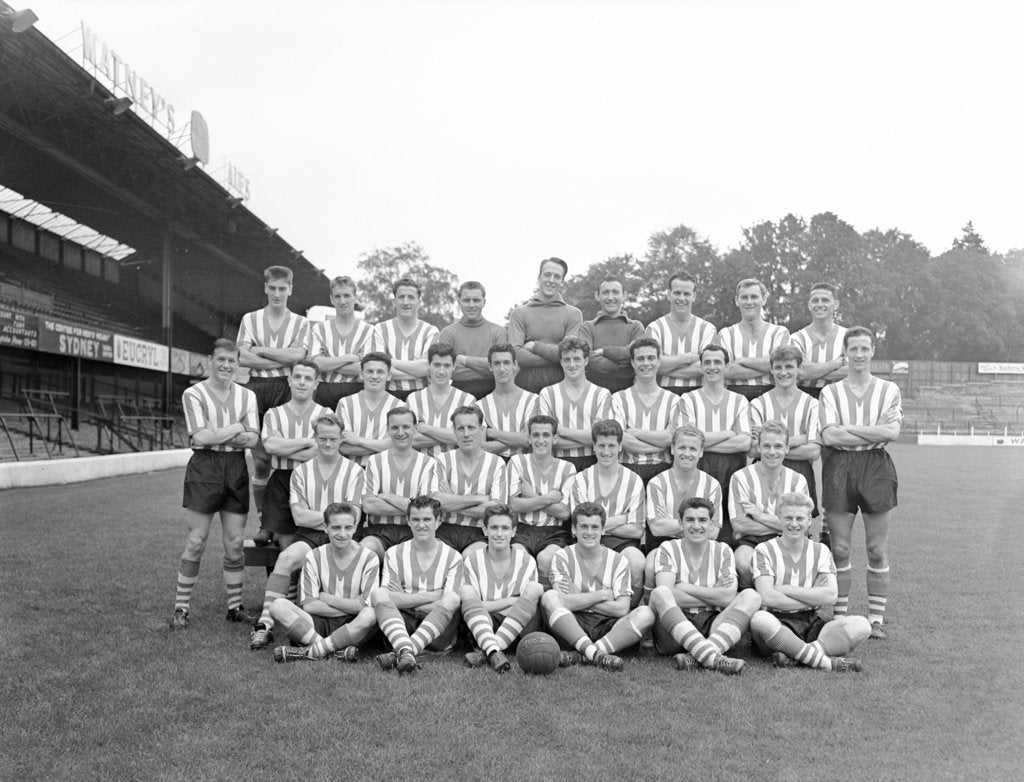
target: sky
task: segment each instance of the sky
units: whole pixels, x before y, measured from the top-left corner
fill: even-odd
[[[329,275],[354,274],[357,258],[373,249],[416,240],[437,264],[488,287],[488,313],[495,319],[531,293],[539,260],[555,254],[569,262],[571,274],[615,254],[643,255],[649,234],[684,223],[723,251],[742,242],[742,230],[761,221],[832,211],[859,230],[900,228],[937,254],[947,249],[969,219],[995,252],[1024,247],[1022,111],[1018,36],[1024,12],[1008,2],[700,2],[521,0],[515,2],[280,0],[20,0],[41,17],[37,28],[81,61],[81,21],[174,105],[179,119],[198,109],[210,128],[211,161],[206,172],[222,180],[228,159],[250,180],[249,208]]]

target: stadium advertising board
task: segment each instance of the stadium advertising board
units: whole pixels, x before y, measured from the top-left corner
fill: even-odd
[[[979,362],[977,371],[981,374],[1024,374],[1024,363],[993,363]]]
[[[107,362],[113,361],[113,336],[111,332],[42,317],[39,320],[39,340],[38,349],[47,352]]]
[[[6,345],[14,347],[35,350],[39,348],[39,333],[37,316],[3,310],[0,310],[0,345]]]
[[[135,338],[115,334],[113,344],[113,363],[158,371],[167,371],[169,363],[169,352],[167,346]]]

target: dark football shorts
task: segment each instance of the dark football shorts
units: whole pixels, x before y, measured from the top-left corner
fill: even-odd
[[[317,385],[314,395],[314,401],[334,412],[337,410],[338,403],[342,398],[353,395],[362,390],[363,386],[358,382],[322,382]]]
[[[889,454],[883,449],[860,451],[847,451],[831,449],[824,459],[822,470],[823,498],[822,504],[826,511],[856,513],[859,509],[862,513],[879,514],[897,507],[898,481],[895,468]]]
[[[430,651],[441,652],[450,650],[456,641],[461,619],[461,611],[455,611],[449,623],[433,642],[425,648]],[[416,609],[400,609],[400,613],[405,623],[407,633],[411,636],[418,628],[429,612],[418,608]]]
[[[749,401],[752,401],[770,390],[775,386],[772,385],[729,385],[728,390],[738,393]]]
[[[516,525],[516,530],[513,542],[521,545],[529,552],[531,556],[535,557],[548,546],[553,545],[563,548],[571,544],[570,535],[561,524],[554,526],[543,526],[520,523]]]
[[[786,627],[806,643],[811,643],[817,639],[827,622],[813,610],[795,612],[770,612]]]
[[[315,549],[327,544],[329,541],[327,534],[321,530],[302,527],[296,527],[295,542],[303,542]]]
[[[676,642],[668,630],[663,627],[662,623],[658,620],[653,627],[653,637],[655,646],[659,652],[664,655],[676,654],[684,650],[680,643]],[[711,631],[712,624],[720,612],[712,609],[692,611],[686,608],[683,612],[687,620],[691,622],[699,633],[706,638]]]
[[[259,422],[261,429],[264,415],[269,409],[286,404],[292,398],[287,378],[283,376],[273,378],[251,377],[245,387],[252,391],[256,395]]]
[[[621,553],[626,549],[631,547],[641,549],[641,539],[627,538],[611,535],[604,535],[601,539],[601,544],[608,548]]]
[[[187,465],[183,493],[183,507],[200,513],[209,514],[221,511],[240,514],[248,514],[250,500],[249,476],[244,453],[240,451],[227,452],[208,450],[195,450]]]
[[[763,535],[746,535],[734,540],[731,545],[734,550],[741,546],[748,546],[753,548],[761,543],[769,541],[780,536],[775,533]]]
[[[618,618],[606,616],[592,612],[578,612],[573,614],[583,631],[590,640],[595,642],[607,635],[618,620]],[[558,641],[561,648],[567,650],[571,650],[575,648],[556,635]]]
[[[313,618],[314,629],[317,634],[323,637],[327,637],[336,630],[352,621],[356,617],[353,615],[347,615],[328,617],[313,615],[309,615]]]
[[[447,523],[441,523],[436,535],[437,539],[450,546],[460,553],[469,546],[478,542],[485,543],[486,539],[480,526],[476,525],[470,526]]]
[[[651,464],[625,464],[623,465],[638,475],[641,479],[645,489],[652,478],[671,467],[671,463],[667,462],[660,462]]]
[[[274,469],[269,477],[265,491],[261,527],[274,533],[294,535],[297,531],[292,516],[289,501],[292,470],[280,469]]]
[[[382,541],[385,549],[409,540],[413,537],[411,528],[404,522],[400,524],[376,524],[363,526],[356,537],[360,541],[370,537],[375,537]]]

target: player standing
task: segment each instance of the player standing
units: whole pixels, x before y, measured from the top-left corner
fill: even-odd
[[[864,617],[840,615],[827,622],[816,613],[820,607],[832,605],[837,597],[835,564],[827,547],[808,539],[807,534],[811,524],[811,499],[803,494],[784,494],[779,501],[779,516],[785,529],[782,536],[758,545],[755,551],[753,575],[756,589],[762,600],[763,609],[753,615],[750,627],[754,642],[761,651],[771,651],[774,663],[779,667],[800,663],[809,667],[842,673],[861,671],[861,661],[843,657],[870,634],[871,628]]]
[[[853,327],[846,332],[844,343],[849,366],[849,377],[822,389],[819,408],[823,441],[828,447],[822,467],[823,503],[832,537],[831,546],[837,569],[838,596],[835,614],[847,615],[851,577],[850,552],[853,522],[859,509],[863,517],[867,554],[867,589],[871,638],[887,638],[883,625],[890,585],[890,576],[887,539],[892,509],[896,507],[898,482],[894,465],[884,446],[898,437],[902,418],[901,395],[895,383],[874,377],[871,371],[871,359],[874,354],[874,334],[865,327]]]
[[[276,662],[323,659],[332,655],[347,662],[358,660],[358,646],[369,638],[376,627],[376,615],[369,603],[370,591],[379,584],[380,564],[377,556],[355,543],[354,537],[359,517],[358,507],[348,503],[332,503],[325,508],[322,515],[323,526],[328,543],[308,551],[304,559],[300,584],[300,607],[283,598],[275,599],[269,613],[298,647],[280,646],[273,651]]]
[[[848,372],[844,350],[844,336],[847,329],[834,321],[838,308],[838,289],[836,285],[826,282],[812,284],[808,306],[812,319],[811,323],[791,336],[790,342],[802,352],[804,359],[801,369],[799,387],[814,398],[819,398],[821,389],[827,384],[845,378]]]
[[[715,341],[717,331],[712,324],[694,315],[692,311],[696,288],[696,280],[686,272],[678,272],[669,277],[668,286],[669,313],[650,323],[646,330],[646,335],[658,341],[661,355],[659,375],[661,386],[678,395],[698,387],[701,382],[700,352]]]
[[[738,592],[732,551],[726,543],[710,540],[710,532],[717,532],[713,519],[714,506],[704,498],[694,497],[685,501],[678,510],[685,536],[681,539],[666,541],[657,549],[656,584],[650,603],[657,617],[654,632],[655,647],[663,654],[675,654],[676,668],[691,671],[699,666],[731,674],[740,674],[744,666],[743,660],[727,657],[726,653],[740,641],[762,600],[752,588]]]
[[[516,347],[520,373],[517,384],[533,394],[560,381],[563,377],[558,346],[563,339],[576,336],[582,324],[582,313],[575,307],[567,304],[562,297],[565,277],[568,271],[566,262],[558,258],[549,258],[541,261],[536,292],[527,303],[515,309],[510,315],[508,327],[508,341]]]
[[[420,389],[426,385],[427,365],[426,355],[428,347],[437,341],[439,334],[437,327],[418,318],[418,314],[421,303],[421,288],[419,283],[408,277],[403,277],[393,283],[392,288],[396,314],[394,318],[379,323],[375,326],[371,342],[372,350],[387,353],[391,358],[391,376],[388,391],[403,402],[412,391]]]
[[[318,368],[322,376],[315,395],[316,402],[334,411],[340,399],[359,392],[362,388],[359,378],[361,368],[360,363],[362,356],[370,350],[373,326],[358,318],[356,313],[357,289],[355,281],[349,276],[339,276],[332,279],[330,285],[330,299],[335,309],[335,315],[320,322],[311,323],[311,340],[309,356]]]
[[[488,350],[494,344],[508,342],[505,328],[484,318],[483,311],[486,300],[486,292],[483,285],[476,281],[468,281],[461,284],[456,298],[463,317],[440,330],[438,345],[453,347],[456,355],[453,386],[479,400],[494,390],[494,382],[488,362]]]
[[[486,508],[482,524],[488,545],[464,557],[464,582],[460,590],[462,614],[477,648],[465,655],[466,666],[478,667],[486,663],[497,672],[506,672],[511,666],[504,652],[511,649],[522,634],[540,629],[538,604],[544,589],[537,581],[538,575],[536,561],[521,547],[512,547],[512,541],[517,532],[514,518],[507,505],[497,504]]]
[[[789,331],[780,325],[768,323],[764,318],[764,308],[768,299],[768,288],[756,279],[744,279],[739,282],[736,289],[736,305],[740,308],[741,320],[737,323],[722,329],[718,336],[718,343],[729,351],[733,361],[726,371],[726,379],[732,390],[741,394],[748,400],[755,398],[769,389],[770,371],[769,357],[772,350],[789,342]]]
[[[259,426],[268,410],[286,403],[290,396],[287,379],[288,369],[294,362],[306,357],[309,340],[309,324],[306,318],[292,313],[286,306],[292,290],[293,273],[291,269],[281,266],[270,266],[264,272],[267,307],[243,315],[237,339],[240,350],[238,365],[249,368],[249,380],[246,386],[256,394]],[[271,469],[270,458],[260,442],[252,450],[254,470],[252,485],[257,514],[262,517],[265,490]],[[253,540],[259,545],[265,545],[271,537],[262,527]]]
[[[624,290],[622,281],[614,278],[605,278],[594,295],[601,306],[601,312],[592,320],[583,323],[578,334],[579,338],[588,344],[590,351],[586,372],[587,379],[613,393],[631,387],[633,380],[633,370],[630,359],[629,345],[644,334],[644,328],[641,322],[630,318],[623,312]]]
[[[389,411],[402,406],[402,401],[388,393],[386,389],[391,370],[391,359],[386,353],[371,352],[364,355],[360,362],[360,373],[363,389],[356,394],[344,397],[339,401],[336,413],[344,425],[342,453],[362,465],[370,455],[381,452],[389,447],[387,415]]]
[[[648,606],[631,607],[630,569],[625,557],[601,544],[606,516],[604,508],[595,503],[585,502],[574,507],[572,514],[572,527],[577,543],[558,551],[553,559],[551,572],[552,588],[542,595],[541,604],[551,630],[566,648],[577,650],[578,654],[562,652],[562,666],[583,662],[611,671],[621,671],[624,663],[615,653],[636,644],[653,625],[655,616]]]
[[[252,448],[258,438],[259,425],[255,393],[234,383],[239,361],[239,347],[229,340],[219,339],[214,342],[210,363],[210,377],[184,390],[182,401],[190,443],[193,453],[186,468],[182,503],[187,512],[186,545],[179,564],[174,612],[170,624],[171,629],[185,629],[189,624],[191,594],[198,576],[201,557],[205,549],[213,514],[220,513],[224,549],[223,576],[228,595],[227,620],[237,622],[252,622],[241,603],[244,568],[242,535],[249,506],[249,478],[245,458],[245,448]]]
[[[417,429],[419,434],[413,446],[432,458],[442,451],[451,450],[456,447],[455,438],[450,427],[450,416],[455,409],[476,403],[469,393],[453,387],[452,379],[456,357],[454,347],[433,343],[427,350],[428,370],[428,386],[412,393],[406,399],[407,406],[415,413],[418,420]]]
[[[538,401],[537,395],[522,389],[514,382],[519,369],[514,346],[508,343],[496,343],[488,350],[488,362],[495,381],[495,390],[477,403],[484,415],[488,440],[500,443],[504,448],[496,452],[506,460],[515,453],[521,453],[527,445],[526,421],[536,412]]]

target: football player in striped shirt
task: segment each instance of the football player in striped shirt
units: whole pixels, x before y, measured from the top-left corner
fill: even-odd
[[[313,425],[319,418],[332,412],[313,401],[318,373],[314,363],[304,358],[291,366],[288,377],[291,398],[286,404],[272,408],[264,416],[261,437],[264,448],[270,456],[272,471],[266,487],[262,528],[272,533],[283,551],[295,540],[296,529],[290,509],[289,495],[292,472],[296,466],[315,457],[317,453],[317,444],[314,436]]]
[[[249,380],[246,386],[256,394],[260,428],[267,410],[286,403],[290,396],[287,378],[289,367],[296,361],[306,357],[309,344],[309,324],[306,318],[291,312],[286,305],[292,290],[293,273],[291,269],[281,266],[270,266],[264,272],[267,307],[243,315],[237,338],[240,349],[239,365],[249,369]],[[271,468],[269,456],[260,442],[252,449],[253,467],[253,495],[258,516],[262,516],[264,495]],[[257,545],[266,545],[271,536],[262,527],[254,538]]]
[[[634,377],[628,345],[644,335],[644,326],[640,321],[629,318],[623,310],[624,294],[623,281],[610,276],[600,282],[595,297],[601,306],[601,310],[593,320],[584,322],[579,331],[579,338],[586,342],[590,348],[589,360],[586,370],[586,377],[592,382],[614,393],[630,387]]]
[[[506,505],[496,504],[485,509],[483,523],[487,545],[464,557],[464,582],[460,589],[462,615],[477,647],[465,655],[466,666],[479,667],[486,663],[499,674],[512,667],[504,652],[513,649],[518,638],[527,633],[540,629],[538,604],[544,589],[539,583],[536,561],[521,547],[513,547],[512,542],[517,530],[513,515]]]
[[[810,324],[791,335],[790,343],[800,349],[804,357],[804,362],[801,368],[799,387],[817,400],[824,385],[846,378],[848,372],[843,340],[847,329],[835,322],[835,317],[839,306],[837,285],[826,282],[812,284],[808,306],[813,320]]]
[[[417,318],[421,301],[421,289],[419,283],[408,277],[402,277],[392,285],[396,314],[394,318],[379,323],[375,326],[371,343],[373,351],[386,352],[392,358],[391,375],[388,391],[404,402],[412,391],[425,387],[427,372],[427,348],[438,340],[439,330],[431,324]]]
[[[645,504],[647,525],[644,593],[648,598],[655,585],[655,574],[658,547],[666,541],[683,538],[684,531],[679,510],[685,501],[695,497],[707,499],[712,505],[711,522],[714,528],[709,534],[710,540],[716,540],[722,525],[722,490],[716,479],[698,468],[704,446],[704,434],[692,424],[681,424],[673,433],[671,451],[673,458],[672,467],[653,478],[647,487]]]
[[[330,299],[335,309],[335,315],[320,322],[311,323],[309,357],[317,366],[322,376],[314,398],[317,402],[333,411],[342,397],[358,393],[362,387],[359,378],[361,368],[360,361],[363,355],[370,351],[373,326],[357,316],[357,288],[354,280],[347,276],[339,276],[332,279],[330,285]]]
[[[371,591],[371,603],[374,607],[378,624],[394,650],[380,655],[376,659],[383,670],[395,668],[401,673],[412,673],[420,667],[416,656],[425,649],[433,651],[449,651],[455,643],[459,619],[460,598],[458,592],[463,579],[463,561],[458,552],[437,539],[436,534],[443,512],[439,501],[427,495],[413,498],[408,507],[408,523],[412,531],[412,539],[389,549],[385,556],[381,586]]]
[[[758,438],[759,461],[735,473],[731,479],[729,501],[734,539],[728,542],[735,548],[736,566],[740,588],[744,589],[753,585],[751,573],[754,549],[758,544],[777,537],[783,530],[782,523],[777,514],[778,498],[786,493],[797,493],[809,496],[808,484],[802,474],[783,466],[788,449],[789,432],[785,424],[770,419],[761,428]]]
[[[388,449],[367,459],[362,507],[366,515],[360,535],[360,542],[383,559],[386,549],[411,539],[413,534],[406,522],[409,502],[415,497],[436,494],[440,488],[435,460],[413,449],[417,418],[408,407],[400,406],[387,412],[387,429],[390,445]]]
[[[642,600],[645,559],[640,547],[644,536],[645,526],[645,499],[643,483],[637,474],[623,467],[619,460],[623,435],[622,427],[614,420],[607,419],[596,422],[591,429],[597,464],[576,474],[566,485],[571,509],[584,502],[596,503],[603,507],[606,514],[602,544],[623,555],[628,564],[631,583],[631,604],[634,608]]]
[[[322,513],[322,525],[329,543],[307,551],[302,568],[299,597],[301,608],[285,598],[277,598],[270,607],[270,614],[297,647],[281,646],[273,650],[276,662],[323,659],[332,656],[351,663],[358,659],[358,646],[367,640],[376,630],[376,616],[369,600],[371,590],[379,585],[380,563],[376,556],[355,542],[354,537],[359,518],[359,508],[355,505],[343,502],[329,504]]]
[[[360,464],[364,464],[368,456],[385,450],[389,447],[387,415],[390,410],[403,406],[401,401],[387,392],[386,388],[391,371],[391,359],[386,353],[371,352],[364,355],[360,361],[363,389],[356,394],[344,397],[339,401],[336,413],[345,425],[342,453]]]
[[[557,344],[564,380],[540,390],[537,412],[551,416],[559,422],[559,442],[556,446],[555,456],[571,462],[579,471],[596,464],[591,437],[591,428],[595,422],[608,417],[610,413],[611,394],[606,390],[586,380],[585,372],[590,348],[585,341],[575,337],[569,337]]]
[[[740,310],[741,320],[737,323],[722,329],[718,336],[718,343],[730,352],[732,363],[727,369],[725,377],[731,389],[741,394],[750,401],[769,389],[770,373],[769,357],[772,350],[789,342],[789,331],[780,325],[768,323],[764,318],[764,307],[768,299],[768,288],[756,279],[744,279],[739,282],[736,289],[736,303]]]
[[[538,396],[519,387],[515,382],[519,368],[514,347],[508,343],[496,343],[488,349],[488,363],[495,382],[494,391],[477,402],[484,415],[488,445],[496,442],[503,447],[499,450],[492,450],[506,460],[514,454],[522,453],[527,445],[526,422],[537,410]]]
[[[292,598],[297,578],[310,551],[328,542],[324,527],[323,510],[329,505],[340,502],[358,503],[363,495],[364,475],[362,468],[339,453],[343,424],[334,414],[326,413],[318,418],[313,426],[316,457],[299,465],[291,472],[289,491],[290,517],[294,522],[295,533],[288,536],[288,546],[279,535],[282,547],[266,585],[262,613],[254,625],[249,644],[251,650],[264,649],[273,639],[274,622],[270,606],[279,598]]]
[[[416,415],[418,436],[414,442],[414,447],[429,456],[435,456],[440,452],[456,448],[455,438],[450,426],[450,416],[455,409],[476,403],[470,394],[453,387],[452,378],[456,356],[454,347],[434,344],[428,348],[428,387],[411,393],[406,400],[406,404]]]
[[[822,504],[827,516],[831,537],[831,546],[837,569],[838,595],[836,614],[847,614],[851,576],[850,551],[853,524],[858,509],[863,517],[867,555],[867,582],[868,608],[872,638],[887,638],[883,625],[890,584],[887,538],[892,509],[897,505],[897,474],[885,445],[899,437],[902,414],[900,390],[895,383],[874,377],[871,372],[871,359],[874,354],[874,334],[865,327],[853,327],[846,332],[844,343],[849,365],[849,377],[825,387],[819,399],[822,439],[829,448],[823,461],[822,474]]]
[[[676,394],[683,394],[696,388],[701,384],[700,352],[715,341],[717,332],[712,324],[692,313],[697,281],[687,272],[678,272],[669,277],[668,288],[669,313],[650,323],[646,330],[646,335],[658,341],[662,358],[659,373],[660,382],[663,387]]]
[[[624,663],[615,653],[635,645],[654,624],[654,614],[648,606],[630,607],[632,593],[629,565],[624,556],[601,544],[607,515],[598,503],[584,502],[573,507],[572,527],[577,543],[556,552],[552,565],[552,588],[542,595],[541,604],[550,629],[564,647],[577,652],[563,652],[561,666],[582,662],[613,671],[621,671]]]
[[[762,608],[753,615],[750,625],[752,639],[762,653],[770,652],[776,666],[801,664],[814,668],[844,673],[860,671],[862,666],[859,660],[845,658],[857,645],[869,636],[871,628],[865,617],[840,615],[827,622],[818,614],[818,608],[833,605],[837,599],[836,568],[831,554],[826,547],[809,539],[812,502],[806,495],[791,493],[780,497],[778,511],[784,529],[782,536],[756,546],[753,571],[755,587],[762,600]]]
[[[566,524],[570,516],[566,486],[575,473],[575,469],[571,463],[554,457],[552,453],[558,430],[557,420],[547,415],[534,415],[528,422],[530,453],[512,456],[505,469],[505,496],[516,520],[516,542],[537,560],[540,582],[545,588],[550,586],[550,566],[555,553],[571,542]]]
[[[743,396],[725,388],[724,378],[730,359],[728,351],[719,345],[711,345],[701,350],[702,387],[680,398],[681,419],[698,427],[705,435],[704,451],[698,467],[716,479],[724,492],[728,492],[732,475],[746,466],[746,460],[751,441],[748,402]],[[729,543],[733,538],[731,525],[726,517],[718,538]]]
[[[679,400],[677,396],[661,388],[657,383],[658,369],[660,365],[660,349],[657,341],[648,337],[641,337],[629,345],[629,354],[636,380],[630,388],[615,393],[612,397],[610,417],[618,422],[624,429],[622,462],[640,476],[645,487],[655,475],[669,468],[671,464],[669,450],[673,433],[679,422]]]
[[[454,347],[456,355],[453,386],[479,399],[494,391],[494,382],[488,362],[488,349],[495,344],[508,342],[506,328],[483,318],[483,310],[486,300],[486,292],[483,285],[476,281],[466,281],[458,287],[457,302],[463,317],[440,330],[438,344]]]
[[[738,592],[732,551],[726,543],[712,540],[709,534],[717,531],[713,519],[714,507],[707,499],[692,496],[678,509],[684,532],[683,538],[664,542],[657,550],[656,585],[649,602],[657,617],[654,632],[655,647],[663,654],[673,654],[678,670],[692,670],[698,667],[713,669],[729,674],[740,674],[744,666],[743,660],[727,657],[726,653],[739,642],[749,625],[751,617],[761,604],[760,596],[751,588]]]
[[[476,405],[457,408],[451,416],[451,424],[459,447],[455,450],[442,453],[436,458],[440,488],[436,496],[447,516],[437,532],[438,539],[460,552],[469,553],[485,544],[481,523],[486,507],[503,500],[505,462],[499,457],[483,450],[484,433],[482,412]]]
[[[228,597],[227,620],[238,622],[251,622],[252,618],[241,604],[244,568],[243,531],[249,508],[249,477],[245,459],[245,449],[254,447],[259,435],[256,397],[253,392],[233,382],[238,368],[239,347],[227,338],[214,341],[210,364],[210,377],[184,390],[182,401],[188,434],[193,453],[186,468],[183,496],[187,527],[185,547],[179,563],[174,611],[170,624],[170,629],[184,629],[189,625],[191,596],[198,574],[214,514],[220,513],[224,550],[223,575]]]

